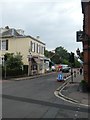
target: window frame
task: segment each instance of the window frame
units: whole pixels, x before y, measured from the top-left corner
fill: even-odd
[[[0,40],[0,50],[5,50],[5,51],[8,50],[8,40],[7,39],[2,39]],[[5,43],[5,44],[4,43]],[[3,45],[4,44],[4,45]]]

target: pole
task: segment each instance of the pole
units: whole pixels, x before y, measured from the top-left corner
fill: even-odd
[[[30,60],[30,76],[31,74],[31,68],[32,64],[31,66],[32,61],[31,63],[31,57]]]
[[[31,65],[32,67],[31,55],[28,60],[29,61],[28,72],[28,76],[32,75],[31,74]]]
[[[73,83],[73,72],[72,63],[71,66],[71,83]]]
[[[5,80],[6,78],[6,60],[4,66],[5,64]]]

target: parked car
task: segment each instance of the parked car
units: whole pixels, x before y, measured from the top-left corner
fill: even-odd
[[[62,72],[69,72],[70,71],[70,67],[67,65],[62,65]]]
[[[68,67],[63,69],[62,68],[62,72],[67,72],[65,73],[69,72],[70,68]]]

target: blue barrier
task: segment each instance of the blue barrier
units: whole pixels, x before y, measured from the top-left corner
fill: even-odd
[[[63,76],[61,72],[60,74],[59,72],[57,80],[60,81],[62,81],[63,80]]]

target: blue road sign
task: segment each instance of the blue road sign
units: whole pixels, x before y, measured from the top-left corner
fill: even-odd
[[[60,74],[59,72],[57,80],[59,81],[63,80],[63,76],[61,72]]]

